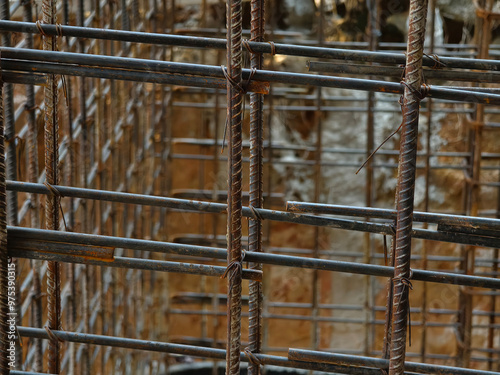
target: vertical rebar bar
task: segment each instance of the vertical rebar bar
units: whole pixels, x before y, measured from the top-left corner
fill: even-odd
[[[366,157],[369,159],[365,168],[366,177],[365,196],[365,203],[367,207],[373,207],[375,202],[375,196],[373,187],[374,175],[373,161],[370,157],[375,147],[374,140],[374,127],[376,99],[374,92],[370,92],[366,95],[368,100],[367,107],[367,116],[366,127],[367,131],[366,150]],[[372,344],[371,340],[375,337],[375,334],[370,335],[370,320],[375,320],[373,307],[375,304],[373,300],[374,294],[369,286],[373,285],[374,278],[370,276],[365,276],[365,321],[364,325],[365,333],[364,354],[369,355]],[[369,47],[370,51],[375,51],[378,47],[380,20],[380,4],[381,0],[367,0],[366,4],[369,11],[367,30]],[[365,246],[364,263],[371,263],[374,249],[371,233],[365,233]]]
[[[39,171],[38,160],[38,130],[36,120],[35,93],[33,85],[26,85],[26,99],[25,110],[27,111],[28,133],[28,178],[30,182],[38,182]],[[38,328],[42,328],[42,288],[40,278],[40,269],[42,262],[38,260],[31,261],[33,274],[32,278],[33,286],[32,313],[33,325]],[[40,214],[39,199],[37,194],[30,194],[31,208],[31,226],[34,228],[40,228]],[[41,339],[34,339],[35,354],[33,370],[39,372],[43,372],[43,352]],[[23,17],[25,22],[33,22],[32,5],[31,1],[25,0],[23,3]],[[26,48],[33,49],[33,34],[26,34]]]
[[[58,104],[57,91],[58,87],[55,75],[52,74],[47,76],[47,85],[44,89],[45,117],[45,127],[44,131],[45,147],[45,162],[46,180],[48,184],[57,185],[59,181],[58,166],[59,153],[58,146],[58,113],[57,108]],[[60,315],[61,313],[60,276],[60,267],[59,262],[49,261],[47,271],[47,294],[48,328],[57,330],[61,329]],[[45,213],[46,219],[46,228],[50,230],[59,230],[59,197],[54,194],[46,197]],[[58,340],[50,340],[48,350],[48,369],[50,373],[56,374],[60,374],[60,346]],[[56,24],[56,0],[44,0],[42,3],[43,23],[52,24]],[[57,51],[57,46],[56,37],[51,37],[43,36],[43,49],[46,51]]]
[[[407,58],[405,70],[405,88],[402,107],[403,113],[403,125],[401,133],[401,138],[397,190],[396,195],[397,217],[394,278],[393,313],[393,320],[391,332],[391,345],[389,375],[403,375],[404,367],[409,306],[410,272],[411,235],[413,216],[414,194],[417,148],[419,111],[423,52],[427,11],[427,0],[411,0],[410,4]]]
[[[430,189],[431,167],[431,146],[433,106],[433,102],[432,98],[428,98],[427,102],[426,123],[427,121],[426,138],[425,169],[425,182],[424,205],[424,211],[428,213],[430,205]],[[423,283],[422,288],[421,321],[422,329],[420,352],[422,364],[426,362],[427,340],[427,311],[428,307],[427,300],[427,283]],[[429,42],[428,53],[433,55],[435,47],[435,35],[436,5],[436,0],[429,0],[429,15],[430,15],[428,28],[429,32]],[[422,248],[422,261],[421,265],[422,269],[426,270],[428,265],[427,248],[429,245],[429,241],[424,241]],[[428,223],[424,223],[424,229],[428,227]]]
[[[227,340],[226,373],[230,375],[236,375],[240,373],[241,321],[241,275],[242,249],[241,244],[242,226],[242,108],[243,94],[241,88],[242,64],[242,0],[228,0],[227,8],[227,124],[229,133],[228,156],[228,206],[227,210],[228,218],[227,228],[228,246],[228,333]]]
[[[263,114],[264,99],[262,94],[251,93],[250,98],[250,161],[250,206],[258,208],[263,207]],[[261,349],[262,331],[262,301],[263,297],[262,284],[260,281],[252,281],[249,285],[249,350],[253,353],[260,353]],[[265,7],[264,0],[251,0],[251,41],[264,42],[265,20]],[[262,252],[262,223],[258,216],[249,220],[249,251],[256,252]],[[263,69],[263,54],[251,53],[251,69]],[[250,362],[248,368],[248,375],[259,375],[261,371],[258,363]],[[262,264],[256,263],[250,263],[250,269],[262,270]]]

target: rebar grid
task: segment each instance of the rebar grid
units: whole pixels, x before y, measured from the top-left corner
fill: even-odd
[[[113,349],[113,335],[138,339],[130,348],[146,350],[145,338],[164,343],[194,340],[215,347],[226,345],[220,328],[226,315],[218,306],[231,301],[222,299],[216,277],[228,272],[231,293],[231,269],[219,261],[229,256],[224,247],[234,248],[232,239],[224,240],[221,215],[227,208],[220,174],[224,161],[241,166],[243,195],[234,202],[250,225],[248,235],[236,213],[243,248],[250,250],[244,258],[251,264],[277,264],[319,271],[312,283],[314,298],[306,297],[307,303],[274,301],[268,293],[264,299],[249,296],[252,307],[247,311],[246,284],[243,284],[243,306],[228,342],[248,341],[249,353],[236,348],[227,358],[235,374],[240,361],[250,361],[249,369],[257,374],[261,365],[274,365],[347,373],[379,373],[389,362],[370,362],[364,357],[343,358],[342,364],[329,357],[329,365],[258,354],[289,351],[274,340],[274,323],[311,322],[310,349],[327,349],[325,328],[351,323],[363,327],[366,344],[354,354],[380,356],[381,307],[374,294],[379,277],[390,278],[395,270],[385,266],[380,249],[381,234],[391,236],[396,211],[382,211],[320,205],[319,216],[281,211],[286,197],[272,178],[274,164],[289,168],[314,167],[315,202],[326,202],[320,192],[324,171],[357,167],[369,148],[329,145],[321,138],[324,128],[312,142],[293,145],[273,137],[270,131],[275,115],[315,110],[317,125],[326,114],[364,111],[369,114],[397,112],[398,108],[381,108],[384,98],[372,95],[366,100],[286,87],[291,84],[382,90],[403,94],[406,86],[393,82],[358,80],[274,72],[274,55],[268,65],[262,65],[263,56],[276,53],[357,61],[365,59],[401,65],[405,57],[400,53],[349,51],[313,47],[311,41],[301,41],[292,33],[281,33],[270,27],[271,41],[282,36],[285,43],[268,44],[254,38],[242,45],[258,63],[251,63],[259,72],[244,70],[242,80],[227,80],[219,63],[214,63],[207,48],[225,49],[232,44],[223,40],[148,33],[181,31],[176,25],[176,2],[124,1],[106,4],[93,3],[88,19],[79,18],[79,27],[39,25],[50,36],[61,36],[60,48],[67,52],[56,55],[2,48],[2,76],[6,82],[40,84],[54,74],[68,74],[54,89],[66,98],[60,101],[61,145],[57,164],[63,182],[50,184],[60,196],[45,185],[7,181],[7,190],[20,196],[17,218],[22,225],[37,229],[38,195],[62,202],[55,207],[66,218],[66,226],[61,222],[55,229],[104,235],[83,237],[65,232],[32,231],[18,232],[20,228],[8,227],[10,256],[35,260],[22,286],[23,325],[42,327],[41,318],[36,318],[36,302],[45,303],[37,291],[39,259],[62,261],[64,269],[61,286],[61,312],[68,320],[60,370],[72,373],[142,373],[146,366],[161,373],[157,358]],[[494,248],[498,244],[497,221],[450,215],[434,216],[417,213],[412,238]],[[443,273],[462,257],[424,253],[411,256],[417,263],[424,258],[431,270],[414,270],[412,279],[498,288],[495,251],[490,257],[471,260],[476,276]],[[315,232],[314,253],[302,242],[293,247],[273,240],[278,223],[296,223],[307,236],[309,226],[373,233],[358,251],[329,250],[320,237],[327,229]],[[459,161],[468,157],[477,176],[497,170],[498,153],[481,151],[433,152],[428,142],[426,155],[417,159],[416,170],[432,174],[444,170],[464,170]],[[233,116],[228,116],[229,156],[220,155],[225,111],[234,109],[230,102],[225,109],[218,97],[226,85],[242,98],[233,81],[250,91],[250,139],[233,141],[230,122]],[[321,292],[326,281],[342,272],[372,275],[367,284],[371,291],[362,305],[327,302]],[[447,71],[449,67],[495,69],[496,62],[462,59],[471,46],[451,46],[453,58],[439,57],[448,67],[424,77],[432,81],[450,73],[473,82],[496,80],[494,72]],[[470,309],[464,318],[489,316],[489,323],[471,323],[468,331],[487,329],[490,337],[487,347],[476,348],[474,342],[466,342],[472,367],[484,360],[491,371],[498,355],[493,341],[497,312]],[[186,294],[174,292],[174,271],[207,276],[200,283],[212,283],[213,287],[200,286],[202,294],[191,296],[190,308],[177,308]],[[498,95],[492,90],[443,89],[433,85],[427,93],[437,98],[498,103]],[[49,333],[20,330],[21,335],[41,338],[29,342],[23,361],[27,368],[42,372],[39,353],[47,347],[32,347],[30,343],[58,343]],[[30,120],[23,128],[23,111],[34,116],[45,107],[35,108],[41,96],[33,90],[35,104],[12,111],[17,135],[37,147]],[[175,127],[188,108],[215,125],[215,133],[204,124],[197,139]],[[435,99],[431,107],[425,100],[422,108],[432,122],[432,113],[474,113],[474,108],[454,105]],[[379,171],[395,169],[397,150],[381,150],[369,167],[375,177]],[[264,274],[243,268],[242,277],[257,280],[253,285],[269,289],[276,267],[264,266]],[[41,33],[28,14],[25,23],[0,21],[1,30]],[[188,51],[174,46],[202,47],[202,64],[173,63]],[[462,325],[431,318],[411,323],[414,329],[457,328]],[[178,177],[177,170],[199,163],[199,180],[196,186]],[[190,315],[202,328],[179,337],[175,325]],[[424,306],[410,309],[414,314],[458,315],[458,310]],[[194,345],[182,354],[224,359],[224,350],[205,350]],[[417,352],[406,355],[439,363],[454,356]],[[367,48],[366,44],[324,42],[321,26],[317,36],[322,46]],[[71,22],[70,11],[83,16],[83,4],[64,4],[64,23]],[[100,336],[82,345],[74,344],[71,331]],[[478,371],[430,365],[427,371],[445,373]],[[49,176],[33,167],[27,182],[43,182]],[[21,169],[36,162],[33,156],[20,154]],[[374,185],[365,188],[373,197],[368,207],[380,204]],[[485,294],[495,303],[496,292],[467,289],[475,295]],[[168,301],[157,296],[156,288],[168,285]],[[477,187],[499,188],[490,180],[471,182]],[[252,254],[263,240],[265,252],[296,255]],[[367,311],[364,317],[337,315],[344,311]],[[294,161],[279,160],[290,151],[302,156]],[[112,263],[99,257],[115,247]],[[199,29],[220,38],[226,30]],[[485,122],[483,131],[496,131],[495,122]],[[176,220],[190,222],[189,230],[177,227]],[[473,215],[496,215],[496,211],[483,209]],[[155,25],[168,18],[169,31]],[[432,67],[437,63],[427,55],[423,64]],[[247,182],[248,168],[255,172],[253,182]],[[485,112],[495,116],[495,106],[485,106]],[[325,17],[322,3],[318,18],[320,26]],[[167,84],[190,85],[194,89],[180,89]],[[324,213],[363,219],[331,218]],[[402,48],[400,44],[379,44],[387,48]],[[267,132],[263,130],[264,113],[268,117]],[[289,202],[290,209],[300,206],[304,202]],[[202,104],[190,97],[202,93]],[[264,180],[263,166],[272,163]],[[263,106],[261,91],[270,95]],[[258,2],[252,2],[250,8],[256,12]],[[340,257],[351,261],[343,263],[335,260]],[[112,30],[120,23],[124,31]],[[263,209],[263,186],[267,192]],[[317,209],[303,206],[306,213]],[[10,142],[17,150],[20,142]],[[41,214],[41,224],[49,218]],[[213,248],[197,248],[200,243]],[[165,74],[173,67],[174,76]],[[385,101],[396,103],[396,96]],[[128,190],[139,194],[120,194]],[[330,155],[341,158],[332,162]],[[334,346],[330,350],[345,351]]]

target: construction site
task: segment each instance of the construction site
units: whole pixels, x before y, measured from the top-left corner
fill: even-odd
[[[309,374],[400,375],[407,374],[500,375],[500,0],[173,0],[0,0],[0,375],[42,374],[249,375]]]

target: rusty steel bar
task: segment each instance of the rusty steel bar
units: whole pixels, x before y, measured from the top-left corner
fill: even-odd
[[[392,317],[389,375],[399,375],[404,374],[408,315],[410,305],[409,298],[409,293],[411,285],[410,263],[415,181],[417,150],[419,108],[421,96],[422,63],[428,0],[411,0],[410,4],[408,42],[407,58],[405,72],[405,89],[402,106],[403,116],[403,124],[401,135],[398,180],[396,191],[396,202],[397,214],[395,239],[393,293]]]
[[[28,131],[28,177],[30,182],[34,183],[38,182],[39,173],[38,156],[38,131],[36,121],[36,107],[34,86],[30,85],[26,85],[26,99],[25,110],[27,111]],[[41,261],[32,261],[33,283],[33,292],[35,297],[32,300],[32,313],[34,326],[38,328],[42,328],[42,287],[40,279],[40,275]],[[31,205],[31,227],[36,228],[40,228],[39,198],[37,194],[30,194]],[[35,356],[33,370],[39,372],[43,371],[43,355],[42,340],[34,339],[35,351]],[[31,1],[23,1],[23,17],[26,22],[32,22],[33,18]],[[29,33],[26,37],[26,48],[33,48],[33,36]]]
[[[264,99],[262,94],[251,93],[250,98],[250,172],[249,205],[256,208],[263,208],[263,149]],[[262,282],[250,282],[249,289],[249,350],[253,353],[260,353],[262,342],[262,313],[263,295]],[[265,0],[251,0],[251,41],[263,42],[265,33]],[[248,248],[249,252],[262,252],[262,222],[258,215],[249,220]],[[251,53],[251,68],[258,70],[263,69],[263,55],[259,53]],[[260,364],[250,361],[248,368],[248,375],[260,375],[261,369]],[[262,270],[262,263],[250,263],[250,269]]]
[[[46,182],[51,185],[55,185],[59,184],[58,163],[59,158],[58,151],[59,134],[58,125],[58,86],[55,74],[49,74],[47,86],[44,89],[45,119],[44,137],[45,149],[45,168]],[[60,264],[55,261],[49,261],[47,271],[47,293],[48,325],[49,329],[59,330],[61,327],[60,317],[61,311],[61,304],[60,285],[61,281],[60,268]],[[46,222],[46,228],[50,230],[59,230],[59,211],[60,197],[54,193],[46,198],[45,212]],[[50,340],[48,348],[48,371],[55,374],[60,374],[60,343],[56,340]],[[42,3],[42,10],[43,16],[42,20],[44,24],[56,24],[56,0],[44,0]],[[56,37],[43,36],[43,51],[57,51],[57,46]]]
[[[227,258],[228,268],[227,287],[228,299],[226,373],[228,375],[238,375],[240,371],[241,323],[241,276],[242,248],[241,244],[242,226],[242,107],[244,90],[242,86],[242,4],[241,0],[227,0],[227,23],[228,27],[227,38],[227,115],[226,124],[229,136],[228,147],[228,185],[227,226],[228,247]]]

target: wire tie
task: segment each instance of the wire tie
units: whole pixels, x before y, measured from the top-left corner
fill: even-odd
[[[410,294],[410,290],[413,290],[413,286],[411,282],[411,279],[413,275],[413,272],[410,268],[410,272],[409,277],[402,277],[394,278],[393,281],[399,281],[403,285],[403,289],[401,292],[400,297],[398,302],[397,311],[398,313],[400,306],[402,297],[404,293],[406,288],[408,288],[407,306],[408,310],[409,336],[409,346],[411,346],[411,315]]]
[[[66,341],[56,335],[55,334],[47,325],[43,327],[45,328],[45,329],[48,334],[50,340],[55,343],[59,342],[63,343]]]
[[[274,43],[275,42],[269,41],[268,43],[270,44],[271,48],[271,55],[274,56],[276,55],[276,47]]]
[[[263,365],[262,361],[257,357],[255,355],[250,349],[251,348],[247,347],[244,350],[244,354],[246,355],[249,360],[249,362],[253,364],[258,366]]]
[[[64,226],[66,231],[68,231],[68,227],[65,218],[64,212],[62,207],[61,198],[64,197],[57,188],[46,181],[45,180],[44,184],[49,190],[52,196],[56,197],[61,213],[61,214],[63,221]]]
[[[63,37],[63,29],[61,24],[57,23],[55,25],[57,33],[59,37]]]
[[[433,54],[429,55],[424,53],[424,55],[434,61],[435,64],[431,69],[437,70],[447,66],[445,63],[441,62],[438,55],[437,54]]]
[[[249,207],[251,211],[252,215],[252,219],[257,221],[258,220],[264,220],[264,219],[261,214],[257,209],[257,208],[250,204]]]
[[[255,52],[251,47],[249,43],[249,40],[247,39],[243,39],[242,42],[243,46],[246,48],[249,53],[254,54],[255,54]]]
[[[44,31],[41,23],[40,20],[37,20],[35,24],[38,30],[42,36],[46,37],[50,37],[50,35],[49,35]]]

